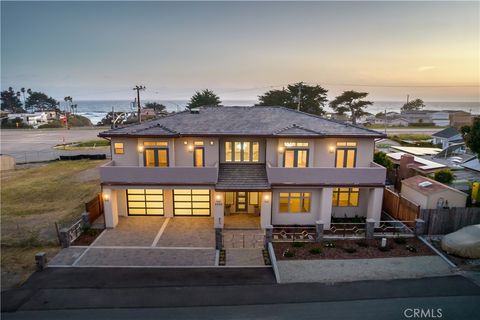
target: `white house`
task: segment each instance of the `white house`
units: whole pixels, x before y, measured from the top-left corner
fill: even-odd
[[[441,144],[443,150],[444,149],[448,147],[453,144],[462,143],[463,139],[461,134],[456,128],[452,127],[449,127],[433,134],[432,135],[432,140],[433,144]]]

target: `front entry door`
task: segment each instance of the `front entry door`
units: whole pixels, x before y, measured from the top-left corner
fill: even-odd
[[[247,192],[236,192],[236,211],[239,212],[246,211],[247,209]]]

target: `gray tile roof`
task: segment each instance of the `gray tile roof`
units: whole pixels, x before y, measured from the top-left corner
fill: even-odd
[[[219,169],[218,180],[216,185],[216,189],[221,190],[264,190],[270,188],[266,171],[266,167],[265,164],[220,164]]]
[[[104,137],[115,136],[156,136],[209,135],[217,136],[222,135],[246,135],[269,136],[350,136],[383,137],[382,133],[334,120],[330,120],[317,116],[282,107],[271,107],[256,106],[252,107],[201,107],[199,113],[181,112],[158,119],[138,124],[106,131],[99,135]]]
[[[432,135],[432,136],[442,138],[450,138],[460,134],[460,133],[456,128],[452,127],[449,127],[433,134]]]

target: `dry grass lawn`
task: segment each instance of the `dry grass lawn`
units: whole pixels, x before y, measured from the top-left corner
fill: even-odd
[[[78,160],[80,161],[58,161],[27,168],[22,168],[1,173],[1,233],[2,257],[1,261],[2,271],[2,288],[24,280],[34,269],[34,252],[43,251],[52,253],[58,250],[58,244],[54,222],[67,222],[79,217],[84,208],[84,203],[93,198],[100,190],[98,167],[106,161]]]

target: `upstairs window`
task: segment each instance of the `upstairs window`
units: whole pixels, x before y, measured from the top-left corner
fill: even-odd
[[[168,142],[162,141],[143,141],[144,149],[144,166],[149,167],[169,167],[169,157]]]
[[[295,168],[293,167],[303,168],[308,167],[309,149],[309,142],[285,142],[284,145],[285,148],[284,153],[283,163],[284,167],[289,168]]]
[[[225,144],[225,162],[259,162],[260,151],[259,148],[259,142],[241,141],[234,141],[236,142],[227,141]]]
[[[335,164],[336,168],[353,168],[356,166],[357,142],[337,142],[336,155]]]
[[[114,143],[114,153],[117,154],[124,154],[124,143]]]

